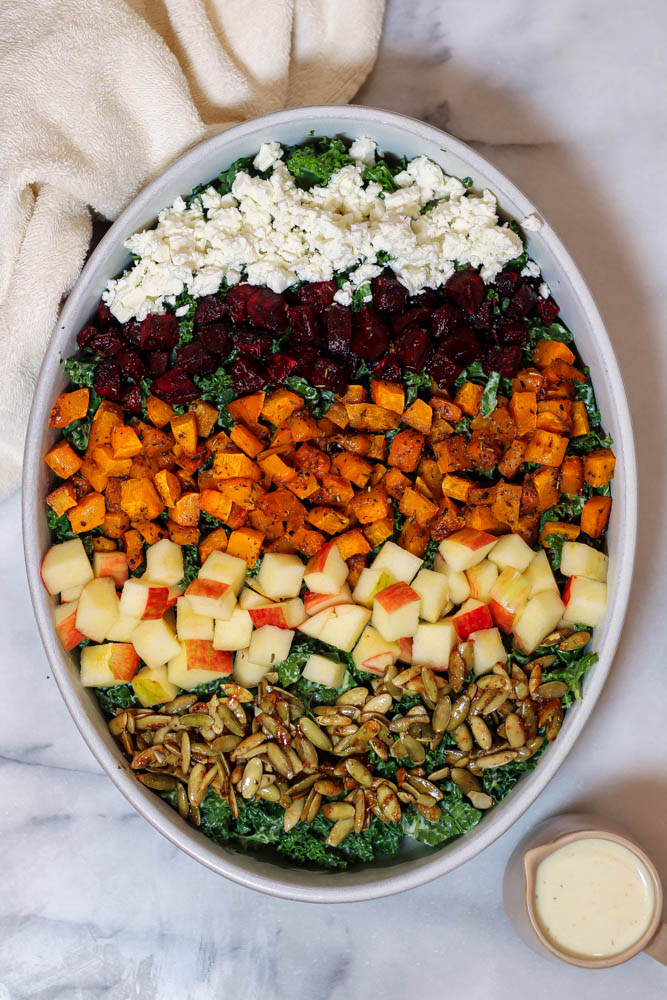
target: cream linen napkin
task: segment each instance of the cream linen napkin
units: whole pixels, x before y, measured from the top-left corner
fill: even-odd
[[[384,0],[18,0],[0,5],[0,303],[0,500],[19,487],[24,434],[36,376],[63,297],[79,274],[91,237],[91,209],[113,220],[139,190],[181,152],[203,138],[250,117],[302,104],[345,103],[355,94],[374,63],[382,25]]]

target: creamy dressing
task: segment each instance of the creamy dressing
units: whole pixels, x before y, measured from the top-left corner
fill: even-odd
[[[539,863],[536,874],[535,895],[535,912],[542,930],[556,948],[581,957],[608,957],[619,953],[636,943],[649,926],[655,910],[655,893],[652,879],[645,865],[633,852],[616,842],[600,838],[582,838],[559,848]]]

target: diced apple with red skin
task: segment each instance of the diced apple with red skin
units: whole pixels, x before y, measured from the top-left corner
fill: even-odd
[[[564,605],[559,595],[551,591],[544,591],[529,600],[516,616],[512,629],[513,634],[516,642],[524,652],[530,653],[539,646],[544,638],[553,631],[561,620],[564,610]]]
[[[529,583],[521,573],[511,567],[506,567],[497,579],[491,591],[489,608],[494,623],[506,633],[510,633],[517,613],[528,600],[531,588]]]
[[[216,580],[198,577],[191,581],[186,590],[186,595],[194,612],[199,615],[206,617],[225,620],[229,619],[237,602],[236,595],[230,584]]]
[[[123,587],[120,602],[120,613],[129,617],[152,620],[161,618],[167,609],[169,602],[169,588],[165,585],[154,583],[145,579],[132,579],[127,580]]]
[[[412,663],[416,665],[425,666],[436,672],[442,672],[448,669],[449,658],[453,647],[457,640],[456,632],[451,620],[432,623],[420,623],[412,641]]]
[[[120,613],[106,636],[107,640],[112,642],[127,643],[131,643],[133,631],[140,622],[141,618],[129,617]]]
[[[169,661],[167,666],[168,678],[171,683],[184,690],[188,691],[201,684],[206,684],[219,679],[223,676],[229,676],[232,672],[232,657],[230,653],[225,651],[217,651],[213,648],[212,643],[204,640],[186,640],[182,645],[180,653]]]
[[[253,627],[251,614],[246,610],[236,606],[229,621],[216,620],[213,642],[214,649],[234,651],[249,648]]]
[[[117,588],[121,589],[129,576],[129,571],[127,557],[125,553],[120,551],[111,551],[107,552],[95,552],[93,556],[93,568],[95,577],[111,577],[114,581]]]
[[[60,605],[54,609],[54,617],[56,630],[63,646],[66,651],[70,651],[74,648],[85,638],[84,634],[78,631],[75,624],[78,604],[77,600]]]
[[[55,595],[76,586],[84,585],[93,579],[94,573],[80,537],[71,540],[51,546],[44,557],[40,570],[43,583],[50,594]]]
[[[204,579],[227,583],[235,595],[239,594],[245,582],[247,569],[246,560],[215,550],[210,554],[201,568],[198,575],[200,579]]]
[[[535,553],[520,535],[508,534],[500,537],[489,556],[490,560],[496,564],[501,571],[509,566],[521,572],[527,569],[534,557]]]
[[[178,637],[180,641],[193,640],[202,640],[212,642],[214,633],[214,621],[212,617],[201,615],[195,612],[189,597],[183,596],[178,599],[176,607],[176,628]]]
[[[310,654],[301,676],[308,681],[328,687],[338,688],[342,685],[346,671],[345,663],[338,662],[318,654]]]
[[[458,635],[461,640],[467,640],[471,633],[493,627],[493,622],[488,605],[474,599],[470,598],[451,619]]]
[[[300,598],[294,598],[289,600],[247,608],[254,626],[258,628],[268,624],[283,629],[293,629],[300,626],[306,618],[303,602]]]
[[[178,687],[169,680],[167,666],[166,664],[155,667],[146,666],[136,674],[131,684],[137,697],[143,707],[152,707],[172,700],[178,693]],[[142,623],[142,627],[157,624],[153,622]]]
[[[265,625],[253,631],[248,650],[249,660],[259,666],[265,666],[273,670],[286,659],[289,654],[295,632],[270,625]]]
[[[413,640],[412,637],[402,637],[398,640],[399,652],[398,659],[403,662],[410,664],[412,663]]]
[[[165,619],[141,621],[132,634],[132,641],[137,652],[143,661],[150,667],[160,667],[179,654],[181,648],[170,622]]]
[[[434,570],[439,574],[444,575],[447,580],[449,589],[449,599],[453,605],[460,605],[471,596],[471,590],[469,581],[465,573],[461,571],[454,571],[447,564],[441,554],[437,552],[434,559]]]
[[[175,585],[169,586],[169,591],[167,607],[167,611],[176,606],[178,600],[184,595],[185,591],[181,586]]]
[[[564,576],[571,576],[583,577],[602,582],[606,582],[608,567],[608,556],[586,544],[576,542],[566,541],[563,545],[561,557],[561,571]]]
[[[94,579],[85,585],[79,598],[75,623],[76,629],[88,638],[100,643],[105,639],[119,615],[119,604],[113,579],[108,577]]]
[[[265,675],[270,671],[269,667],[262,666],[251,662],[248,657],[248,650],[244,649],[236,652],[233,669],[233,677],[236,682],[243,687],[248,688],[252,688],[256,687]]]
[[[105,643],[84,647],[81,652],[81,673],[80,677],[82,685],[86,687],[108,687],[128,683],[135,676],[140,660],[133,646],[128,643]]]
[[[466,571],[486,558],[499,540],[489,533],[470,528],[463,528],[443,540],[439,546],[439,551],[448,566],[455,571]]]
[[[504,664],[507,660],[507,652],[504,647],[500,633],[497,628],[488,628],[471,634],[470,639],[473,644],[473,669],[476,677],[491,671],[497,662]]]
[[[528,568],[524,571],[523,575],[530,588],[529,599],[540,593],[547,591],[552,591],[559,594],[558,585],[553,574],[546,551],[541,549],[534,557]]]
[[[63,604],[78,600],[79,597],[83,588],[83,584],[72,587],[69,587],[60,592],[60,599]]]
[[[177,584],[183,578],[184,572],[182,549],[180,545],[165,538],[148,547],[146,554],[146,578],[170,586]]]
[[[260,585],[257,577],[246,576],[241,594],[243,594],[248,589],[252,592],[254,592],[256,596],[260,596],[264,599],[265,603],[269,602],[271,599]]]
[[[370,608],[377,593],[395,583],[397,581],[386,570],[367,567],[362,570],[356,585],[352,593],[352,597],[355,602],[364,606]]]
[[[311,636],[338,648],[348,652],[352,650],[369,619],[371,614],[369,610],[354,604],[346,604],[330,607],[307,619],[299,626],[299,630]]]
[[[345,583],[348,573],[348,568],[340,553],[337,543],[334,539],[325,544],[309,561],[306,567],[304,579],[308,589],[316,593],[327,594],[339,592]]]
[[[371,568],[375,570],[382,570],[388,573],[394,581],[409,583],[414,577],[422,565],[423,560],[391,541],[387,541],[382,547],[372,564]]]
[[[373,602],[372,623],[386,641],[395,641],[402,637],[414,636],[418,626],[421,601],[420,595],[405,582],[401,581],[394,584],[377,594]]]
[[[349,587],[346,582],[338,593],[325,594],[307,590],[303,599],[304,607],[306,614],[310,616],[315,614],[322,610],[337,604],[348,603],[354,603]]]
[[[366,625],[357,643],[352,652],[352,657],[357,669],[379,676],[383,676],[389,666],[396,662],[400,652],[398,643],[385,641],[372,625]]]
[[[432,623],[438,621],[442,616],[449,603],[449,585],[445,576],[430,569],[420,569],[410,586],[420,597],[420,618]]]
[[[498,568],[494,563],[487,559],[470,568],[466,573],[470,586],[472,599],[473,598],[487,604],[491,601],[491,591],[498,577]]]
[[[304,577],[305,566],[302,561],[297,555],[285,553],[266,553],[262,560],[257,578],[259,585],[267,596],[271,599],[286,599],[298,597]]]
[[[249,586],[245,586],[240,593],[238,600],[238,606],[242,609],[249,610],[258,607],[266,607],[275,603]]]
[[[584,624],[588,626],[598,626],[603,621],[606,609],[607,599],[607,584],[600,581],[578,576],[570,576],[563,592],[563,599],[565,606],[562,621],[573,624]]]

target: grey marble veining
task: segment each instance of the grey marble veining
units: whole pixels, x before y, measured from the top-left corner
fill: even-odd
[[[632,994],[650,1000],[667,996],[667,973],[644,955],[609,973],[589,973],[545,962],[517,941],[502,914],[501,881],[504,865],[518,839],[541,818],[568,807],[585,807],[623,822],[648,850],[667,880],[667,779],[664,769],[667,621],[663,610],[667,540],[664,512],[665,314],[667,278],[663,257],[667,200],[663,178],[667,152],[667,77],[663,64],[667,30],[667,8],[661,0],[637,0],[632,6],[606,0],[479,0],[475,5],[433,0],[390,0],[380,59],[357,101],[420,117],[470,142],[522,187],[554,225],[581,266],[606,319],[626,380],[637,437],[641,491],[640,532],[637,571],[624,637],[608,684],[587,729],[553,782],[524,818],[479,858],[445,878],[405,895],[369,903],[325,908],[270,899],[227,883],[182,855],[134,813],[97,766],[67,714],[43,655],[34,625],[22,566],[18,497],[0,506],[1,626],[4,636],[0,699],[0,1000],[187,1000],[231,995],[237,1000],[355,1000],[360,997],[436,999],[448,994],[511,999],[526,988],[541,999],[620,1000]]]

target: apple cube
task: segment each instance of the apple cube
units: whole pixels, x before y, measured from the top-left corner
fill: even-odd
[[[473,643],[473,669],[476,677],[491,671],[496,663],[505,663],[508,657],[499,630],[495,628],[487,628],[471,634],[470,638]]]
[[[279,599],[296,598],[299,594],[304,577],[305,566],[297,555],[284,553],[266,553],[263,557],[257,579],[260,586],[269,599]],[[336,587],[332,589],[340,589]]]
[[[316,593],[329,594],[340,591],[347,578],[348,568],[340,553],[337,543],[334,539],[325,544],[309,561],[306,567],[304,579],[308,589]]]
[[[270,672],[270,668],[265,666],[252,663],[248,657],[248,650],[244,649],[236,652],[233,669],[233,678],[240,685],[246,688],[252,688],[256,687],[265,675]]]
[[[362,570],[356,585],[352,593],[352,597],[355,602],[370,608],[377,593],[393,584],[397,581],[385,570],[367,567]]]
[[[399,581],[377,594],[373,602],[372,622],[384,639],[388,641],[394,641],[406,636],[414,636],[418,626],[421,601],[420,595],[405,582]]]
[[[171,624],[164,619],[141,621],[132,634],[132,641],[137,652],[143,661],[150,667],[158,667],[165,664],[180,652],[180,645],[175,635]]]
[[[571,576],[564,589],[563,598],[565,605],[563,621],[573,624],[584,624],[588,626],[596,626],[601,624],[605,613],[607,601],[607,584],[597,580],[593,580],[587,577]]]
[[[154,667],[146,666],[137,673],[132,682],[132,686],[137,697],[143,707],[152,707],[172,700],[178,693],[178,687],[169,680],[167,666],[161,665]],[[153,625],[153,622],[147,622],[143,625]]]
[[[448,566],[454,571],[466,571],[487,557],[499,539],[489,533],[470,528],[463,528],[442,541],[439,546],[439,551]]]
[[[132,633],[142,619],[119,614],[111,628],[109,630],[106,637],[110,642],[132,643]]]
[[[186,591],[186,595],[194,612],[199,615],[211,618],[227,620],[231,617],[232,612],[237,602],[236,593],[228,583],[208,578],[198,577],[190,582]]]
[[[470,634],[476,631],[493,627],[493,622],[488,605],[470,597],[462,606],[457,614],[451,618],[460,640],[467,640]]]
[[[43,559],[40,571],[43,583],[50,594],[55,595],[69,588],[86,584],[93,579],[94,573],[80,537],[50,547]]]
[[[105,643],[86,647],[81,652],[81,672],[80,677],[82,685],[86,687],[108,687],[127,683],[134,677],[139,665],[139,658],[133,646],[128,643]]]
[[[544,591],[529,600],[516,616],[512,629],[516,641],[525,653],[530,653],[539,646],[541,642],[550,632],[554,630],[562,618],[564,610],[564,605],[558,593],[551,591]]]
[[[228,621],[216,620],[213,642],[214,649],[234,651],[249,647],[253,626],[252,618],[247,610],[236,607]]]
[[[413,641],[412,637],[402,637],[398,640],[399,652],[398,659],[403,662],[410,664],[412,663]]]
[[[567,541],[563,544],[561,559],[561,571],[564,576],[570,577],[575,576],[605,582],[607,578],[608,564],[608,556],[601,552],[583,543]]]
[[[148,547],[146,554],[146,575],[150,580],[170,586],[177,584],[183,578],[184,570],[182,550],[181,546],[165,538]]]
[[[371,565],[373,569],[386,571],[394,581],[409,583],[414,577],[422,565],[423,560],[391,541],[386,541]]]
[[[249,660],[254,663],[274,669],[285,660],[289,654],[295,631],[285,629],[270,625],[266,625],[254,630],[252,634],[248,651]]]
[[[352,657],[357,669],[379,676],[383,676],[389,666],[396,662],[400,652],[398,643],[385,641],[372,625],[366,625],[357,643],[352,652]]]
[[[76,647],[85,637],[83,633],[79,632],[76,628],[76,620],[78,601],[75,600],[61,605],[54,609],[54,616],[56,631],[65,650],[69,651]]]
[[[82,584],[73,587],[69,587],[60,592],[60,599],[63,604],[78,600],[84,585]]]
[[[369,619],[371,613],[368,609],[352,604],[347,604],[330,607],[309,618],[299,626],[299,630],[315,638],[348,652],[352,650]]]
[[[534,557],[535,553],[519,534],[507,534],[499,538],[489,557],[498,567],[501,571],[509,566],[521,572],[527,569]]]
[[[119,604],[113,579],[108,577],[94,579],[85,585],[78,602],[75,628],[85,636],[99,643],[103,641],[119,615]]]
[[[528,600],[531,588],[529,583],[523,575],[511,567],[506,567],[497,579],[490,593],[490,610],[493,621],[498,626],[506,633],[510,633],[516,614]]]
[[[261,605],[257,607],[251,607],[247,609],[255,627],[270,625],[283,629],[293,629],[301,625],[306,618],[303,602],[300,598],[294,598],[286,601]]]
[[[200,579],[204,579],[227,583],[235,595],[239,594],[245,582],[247,567],[246,561],[227,553],[216,550],[210,554],[201,568],[198,575]]]
[[[167,667],[168,680],[178,688],[189,691],[201,684],[206,684],[219,679],[223,676],[229,676],[232,672],[232,658],[229,652],[215,650],[210,642],[203,640],[187,640],[182,644],[182,648],[178,655],[169,660]]]
[[[412,582],[410,586],[420,597],[420,608],[419,617],[429,622],[435,623],[442,615],[449,602],[449,585],[445,576],[430,569],[421,569]]]
[[[168,608],[170,597],[168,587],[158,583],[154,583],[146,579],[137,579],[133,578],[127,580],[123,587],[120,602],[120,613],[129,617],[152,620],[161,618]]]
[[[468,570],[466,575],[470,585],[471,594],[472,598],[488,604],[491,598],[491,591],[498,577],[498,566],[487,558]]]
[[[258,607],[265,607],[274,603],[249,586],[245,586],[240,593],[238,600],[238,607],[249,610]]]
[[[523,576],[529,585],[530,589],[529,597],[531,598],[545,591],[554,591],[559,594],[558,586],[551,568],[546,551],[542,548],[534,557],[528,568],[524,571]]]
[[[308,590],[305,594],[303,600],[304,608],[307,615],[313,615],[320,611],[337,604],[346,603],[354,603],[350,591],[349,586],[345,583],[339,592],[327,594],[325,593],[320,593]]]
[[[124,552],[118,551],[110,551],[108,552],[95,552],[93,558],[93,568],[95,577],[110,577],[114,580],[115,584],[118,589],[122,588],[129,576],[129,572],[127,556]]]
[[[185,595],[178,599],[176,607],[176,629],[179,640],[198,640],[213,641],[214,625],[213,618],[199,614],[194,610],[190,598]]]
[[[471,596],[471,590],[468,578],[464,571],[454,571],[449,567],[440,553],[435,554],[434,565],[434,571],[446,577],[449,588],[449,600],[455,605],[460,605]]]
[[[455,629],[451,620],[432,623],[420,623],[412,640],[412,663],[429,667],[432,671],[441,672],[447,670],[451,652],[457,640]]]
[[[337,688],[342,685],[346,671],[346,666],[344,662],[338,662],[318,654],[311,654],[306,663],[301,676],[308,681],[329,687]]]

